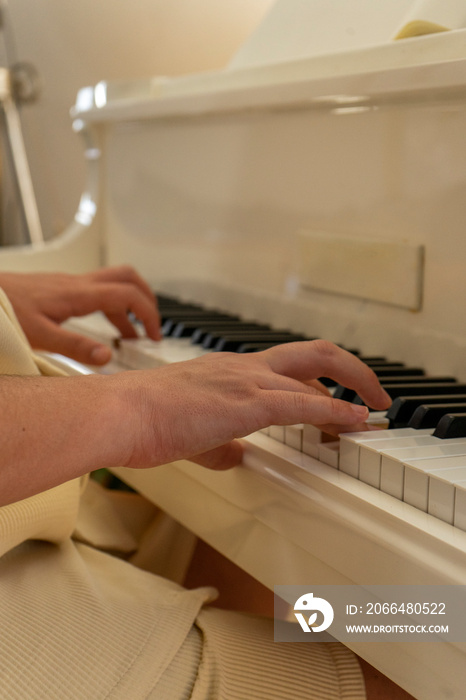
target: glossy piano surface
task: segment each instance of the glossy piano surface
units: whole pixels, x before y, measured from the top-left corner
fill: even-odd
[[[179,462],[147,471],[115,469],[117,475],[270,588],[279,583],[316,584],[463,584],[466,567],[466,536],[464,520],[454,527],[442,514],[434,518],[426,504],[411,502],[412,486],[408,483],[406,500],[401,493],[396,498],[382,484],[373,485],[364,473],[359,474],[347,466],[353,455],[341,447],[341,469],[323,454],[333,443],[321,443],[321,432],[309,426],[273,427],[244,439],[245,453],[243,465],[227,472],[211,472],[188,462]],[[449,685],[460,698],[464,649],[459,645],[410,644],[355,644],[354,649],[423,699],[433,697],[443,685],[445,672],[458,679]],[[379,442],[381,449],[375,453],[379,461],[389,454],[395,455],[408,445],[410,450],[401,465],[435,464],[437,455],[466,452],[459,441],[433,439],[432,430],[402,429],[345,435],[340,442],[350,446],[364,440],[371,448]],[[119,342],[114,350],[114,365],[107,371],[156,366],[197,356],[207,352],[186,338],[176,339],[168,337],[158,343],[144,339]],[[111,344],[116,333],[103,318],[95,316],[72,322],[73,328],[83,330]],[[434,446],[430,459],[411,462],[413,449],[421,450],[420,457],[426,458],[425,445]]]
[[[466,141],[463,137],[466,90],[464,83],[463,32],[419,38],[420,44],[393,44],[340,56],[340,63],[325,72],[323,58],[196,76],[167,82],[145,81],[134,95],[128,84],[102,84],[80,96],[73,115],[104,145],[102,209],[106,262],[133,262],[157,288],[191,298],[299,332],[313,332],[343,344],[363,347],[368,354],[388,354],[437,373],[465,377],[464,363],[466,316],[464,305],[466,242],[463,232]]]
[[[465,30],[454,31],[334,55],[247,66],[167,81],[156,77],[131,83],[101,83],[80,93],[73,114],[74,124],[86,139],[90,178],[71,234],[40,251],[2,255],[4,267],[85,269],[102,264],[132,263],[160,291],[236,314],[247,320],[311,336],[325,337],[370,356],[382,356],[465,382],[466,318],[466,236],[466,77]],[[227,473],[212,473],[185,462],[145,472],[118,472],[123,478],[268,586],[277,584],[342,583],[377,584],[403,583],[462,584],[466,578],[466,531],[417,507],[262,433],[248,439],[244,466]],[[465,648],[454,644],[378,644],[355,646],[359,653],[421,700],[465,697]],[[121,342],[118,359],[124,366],[154,366],[157,362],[151,342]],[[168,339],[159,344],[160,363],[184,358],[187,342]],[[329,462],[336,459],[335,449],[325,444],[316,453]],[[413,477],[407,461],[398,463]]]
[[[356,479],[291,446],[296,432],[281,428],[270,432],[286,442],[258,433],[244,440],[246,451],[243,466],[224,473],[211,472],[188,462],[179,462],[148,471],[116,469],[116,474],[247,571],[270,587],[278,583],[389,584],[433,583],[446,585],[463,582],[466,563],[466,532]],[[356,650],[400,682],[409,678],[408,687],[417,693],[419,698],[435,697],[447,674],[462,686],[463,650],[457,645],[410,644],[368,644],[355,646]],[[159,343],[145,340],[121,342],[115,352],[115,364],[125,362],[126,367],[151,366],[189,357],[193,351],[186,339],[167,339]],[[105,338],[99,318],[92,318],[89,327],[96,336]],[[83,319],[73,327],[83,329],[88,321]],[[409,429],[392,431],[399,437]],[[107,326],[109,344],[114,332]]]

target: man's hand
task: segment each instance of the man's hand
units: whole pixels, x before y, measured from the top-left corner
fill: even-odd
[[[390,401],[371,369],[349,353],[327,341],[309,341],[282,345],[255,354],[211,353],[195,360],[177,363],[156,369],[123,372],[107,376],[98,374],[75,377],[30,377],[2,376],[0,383],[0,503],[8,503],[47,489],[98,468],[120,465],[135,468],[150,468],[179,459],[190,459],[213,469],[227,468],[239,463],[242,457],[240,438],[269,425],[288,425],[299,423],[355,426],[367,417],[368,409],[335,399],[320,390],[314,379],[324,375],[356,391],[369,406],[378,409],[388,408]]]
[[[381,410],[388,408],[392,400],[381,387],[373,371],[351,354],[329,342],[320,340],[280,345],[262,352],[250,354],[211,353],[192,361],[170,365],[153,372],[133,372],[114,375],[113,379],[128,396],[128,428],[134,439],[126,465],[133,467],[153,466],[178,459],[187,458],[214,469],[230,467],[241,462],[242,448],[237,439],[269,425],[288,425],[299,423],[344,427],[360,425],[368,416],[368,408],[332,398],[322,385],[315,381],[317,377],[329,377],[357,392],[369,406]]]
[[[83,363],[102,365],[111,359],[110,348],[78,334],[63,329],[60,324],[73,316],[81,316],[101,310],[126,339],[137,336],[128,318],[129,310],[143,323],[148,337],[154,340],[160,340],[160,321],[154,296],[148,285],[130,266],[121,267],[101,269],[87,274],[77,275],[57,273],[0,273],[0,287],[4,289],[12,304],[21,326],[33,348],[60,353]]]

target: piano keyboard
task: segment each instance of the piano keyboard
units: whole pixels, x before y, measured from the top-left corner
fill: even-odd
[[[262,431],[266,436],[349,476],[460,529],[466,530],[466,386],[456,382],[455,377],[427,377],[421,368],[410,368],[382,357],[360,357],[371,366],[394,401],[388,413],[372,412],[368,422],[388,429],[358,433],[342,434],[339,439],[323,434],[318,428],[308,425],[272,426]],[[104,371],[109,372],[158,367],[169,363],[193,359],[206,353],[225,350],[242,353],[258,351],[279,343],[310,339],[303,335],[275,329],[252,321],[244,321],[233,315],[164,297],[158,297],[164,338],[156,343],[142,336],[136,340],[115,340],[115,330],[100,313],[72,321],[73,328],[113,346],[114,360]],[[343,399],[361,402],[354,392],[321,378],[335,396]],[[449,423],[446,437],[440,437],[445,420]]]

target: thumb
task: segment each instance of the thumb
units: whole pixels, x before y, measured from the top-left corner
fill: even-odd
[[[40,341],[40,348],[46,350],[62,354],[84,364],[102,365],[111,360],[112,352],[110,348],[94,340],[73,332],[68,331],[53,323],[49,323],[43,326]]]

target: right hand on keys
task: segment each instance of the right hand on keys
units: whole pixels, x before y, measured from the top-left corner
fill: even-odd
[[[129,412],[135,422],[133,431],[134,439],[131,455],[125,465],[135,467],[152,466],[186,457],[214,469],[228,468],[241,462],[242,448],[237,439],[269,425],[288,425],[298,423],[344,427],[359,424],[367,418],[369,409],[332,398],[316,378],[325,376],[356,390],[369,406],[381,410],[387,408],[391,401],[370,369],[354,356],[329,342],[319,340],[280,345],[262,352],[246,355],[213,353],[189,362],[169,365],[148,376],[145,372],[120,375],[114,378],[127,388],[130,404],[137,407]]]
[[[351,426],[365,420],[368,412],[367,408],[331,398],[315,380],[324,375],[355,390],[368,405],[376,409],[384,409],[391,403],[372,370],[354,356],[329,342],[319,340],[284,344],[255,354],[212,353],[191,361],[172,364],[158,369],[124,372],[110,376],[98,375],[67,377],[29,377],[1,376],[0,381],[0,401],[4,406],[0,428],[2,455],[0,467],[0,489],[3,504],[29,496],[98,468],[120,466],[147,468],[184,458],[214,469],[228,468],[241,462],[242,448],[238,439],[270,424],[285,425],[302,423]]]

